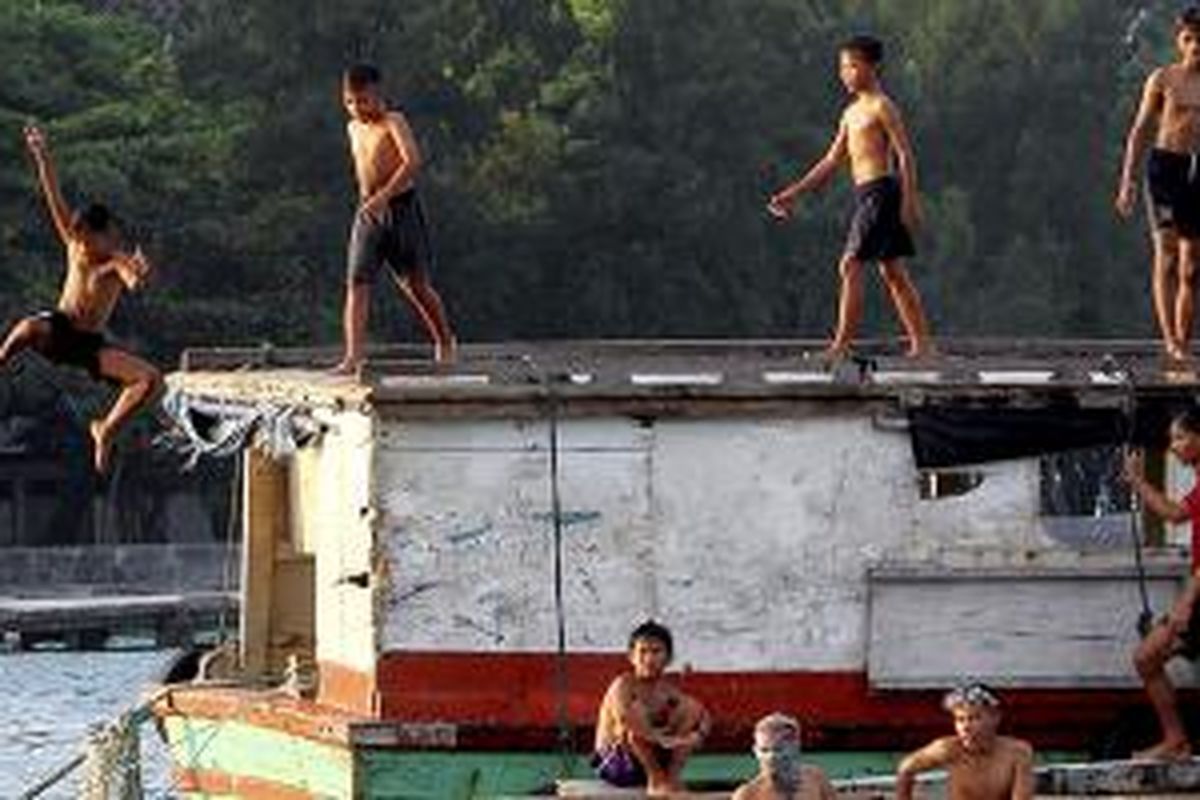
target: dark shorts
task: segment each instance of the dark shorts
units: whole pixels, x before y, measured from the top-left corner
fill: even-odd
[[[98,332],[82,330],[76,327],[69,317],[59,311],[47,311],[37,315],[36,319],[49,323],[51,333],[39,349],[42,355],[54,363],[83,367],[94,379],[101,380],[99,357],[101,350],[108,346],[105,336]]]
[[[591,764],[600,779],[613,786],[621,788],[634,788],[647,785],[648,777],[638,759],[627,747],[617,744],[605,748],[593,754]],[[661,766],[665,769],[669,766],[672,755],[671,750],[655,746],[655,753]]]
[[[860,260],[882,261],[911,256],[916,254],[912,238],[901,217],[902,194],[899,182],[895,177],[889,175],[865,183],[855,187],[855,206],[844,253]]]
[[[351,230],[348,247],[348,280],[356,285],[373,283],[384,264],[398,277],[429,273],[432,269],[433,250],[420,198],[414,189],[392,198],[381,220],[375,220],[361,213],[356,214]]]
[[[1175,230],[1179,236],[1189,239],[1200,238],[1200,154],[1182,154],[1153,148],[1147,161],[1146,184],[1149,212],[1153,226],[1157,229]]]

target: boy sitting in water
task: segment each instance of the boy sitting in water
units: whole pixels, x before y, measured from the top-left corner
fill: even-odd
[[[348,68],[343,77],[343,103],[350,118],[347,130],[358,186],[359,206],[353,222],[348,249],[348,270],[343,318],[344,334],[344,356],[333,372],[350,376],[363,364],[371,286],[385,264],[401,292],[414,308],[434,343],[434,358],[439,364],[454,360],[456,343],[439,296],[429,279],[433,265],[433,250],[416,182],[421,163],[419,148],[402,111],[388,107],[380,92],[381,74],[373,65],[361,64]]]
[[[778,219],[790,218],[798,196],[827,184],[843,161],[848,164],[855,191],[855,208],[846,245],[839,264],[841,283],[837,328],[825,354],[832,359],[849,354],[863,312],[863,263],[876,262],[908,339],[908,356],[930,355],[934,349],[919,294],[903,261],[915,253],[911,235],[921,221],[915,158],[899,109],[883,90],[880,74],[884,44],[870,36],[855,36],[843,44],[838,55],[841,82],[853,99],[844,111],[834,139],[826,154],[801,178],[771,196],[767,211]],[[898,167],[899,179],[892,172],[893,155]]]
[[[672,636],[667,628],[649,620],[639,626],[630,634],[628,655],[632,670],[612,681],[603,699],[598,716],[593,764],[599,777],[612,785],[625,788],[646,786],[649,796],[663,796],[682,789],[680,777],[686,760],[705,738],[710,728],[709,714],[698,701],[684,694],[663,675],[673,655]]]
[[[94,448],[94,468],[102,474],[107,470],[112,442],[123,425],[152,398],[162,379],[156,367],[106,340],[103,331],[123,291],[140,289],[150,273],[150,266],[138,248],[131,253],[122,250],[120,230],[107,208],[97,203],[73,213],[62,196],[44,134],[34,125],[25,129],[26,145],[36,165],[38,178],[56,230],[66,250],[67,272],[56,309],[17,321],[0,347],[0,368],[23,349],[33,349],[55,363],[84,367],[95,378],[110,381],[121,387],[117,399],[104,417],[90,423],[89,430]]]
[[[1026,741],[997,735],[1001,716],[1000,701],[996,694],[983,684],[973,683],[952,691],[944,697],[943,706],[952,716],[956,735],[939,738],[903,759],[898,769],[896,783],[896,800],[911,800],[916,777],[920,772],[943,768],[948,774],[948,800],[1029,800],[1033,797],[1032,748]]]
[[[754,754],[760,765],[759,775],[736,790],[731,800],[834,800],[835,791],[822,770],[815,766],[803,765],[800,760],[801,747],[800,724],[793,718],[777,712],[759,720],[754,729]]]

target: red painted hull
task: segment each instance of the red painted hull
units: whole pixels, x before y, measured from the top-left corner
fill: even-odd
[[[553,654],[520,654],[388,652],[381,657],[374,677],[330,664],[322,664],[321,702],[384,720],[454,723],[458,728],[457,746],[466,749],[544,749],[555,746],[564,720],[573,731],[577,746],[587,748],[598,702],[611,680],[627,666],[621,654],[571,653],[562,662]],[[806,725],[807,746],[823,750],[906,750],[948,731],[948,720],[939,705],[940,691],[873,691],[863,672],[790,671],[786,672],[691,672],[677,676],[684,690],[700,698],[712,712],[716,725],[711,745],[719,750],[744,750],[755,720],[779,709],[797,715]],[[1054,689],[1004,691],[1007,730],[1045,749],[1089,750],[1125,718],[1143,713],[1147,705],[1140,690]]]

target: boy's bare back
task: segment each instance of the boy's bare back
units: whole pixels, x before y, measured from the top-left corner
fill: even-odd
[[[390,110],[380,119],[369,123],[351,119],[346,126],[361,200],[365,200],[375,195],[406,165],[419,163],[419,150],[407,121],[400,111]],[[413,182],[410,177],[406,186],[398,187],[400,192],[410,190]]]

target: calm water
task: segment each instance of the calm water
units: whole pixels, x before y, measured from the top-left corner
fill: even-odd
[[[129,651],[92,653],[54,652],[0,654],[0,798],[9,799],[78,753],[92,723],[110,720],[136,702],[141,692],[155,682],[173,651]],[[142,773],[149,798],[170,798],[166,752],[151,724],[142,728]],[[75,798],[76,782],[69,779],[44,797]]]

